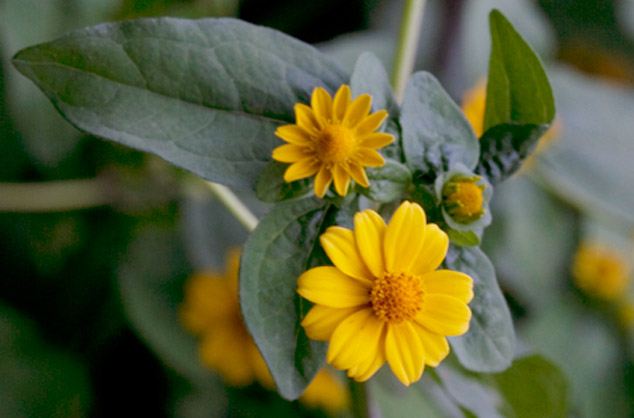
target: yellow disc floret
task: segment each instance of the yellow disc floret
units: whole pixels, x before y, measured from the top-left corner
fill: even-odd
[[[465,178],[455,178],[449,181],[443,188],[443,203],[448,214],[456,221],[462,223],[467,223],[472,222],[480,218],[484,213],[483,202],[484,204],[483,192],[486,186],[477,184],[480,179],[479,175]]]
[[[383,277],[379,278],[375,281],[371,292],[370,301],[375,314],[378,318],[391,323],[398,323],[403,321],[412,319],[418,312],[421,308],[423,296],[423,291],[419,277],[404,273],[397,274],[389,273],[385,273]]]
[[[352,131],[349,129],[340,125],[327,125],[317,137],[315,147],[318,155],[323,162],[328,163],[343,163],[351,159],[356,149],[356,142]]]

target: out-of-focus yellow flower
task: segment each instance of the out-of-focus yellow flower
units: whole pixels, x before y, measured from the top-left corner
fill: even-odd
[[[186,283],[185,299],[180,312],[183,325],[190,331],[200,337],[200,356],[204,365],[217,371],[225,382],[232,386],[244,386],[257,381],[264,386],[270,388],[274,387],[272,379],[258,350],[243,323],[240,313],[238,301],[237,285],[239,262],[239,251],[235,250],[228,255],[226,271],[222,274],[207,271],[194,274]]]
[[[310,338],[330,341],[326,360],[336,368],[348,371],[348,375],[358,381],[366,381],[387,361],[394,373],[405,386],[420,379],[425,365],[436,366],[450,353],[446,336],[463,334],[468,330],[471,313],[468,303],[473,297],[473,279],[465,274],[448,270],[436,270],[445,258],[449,243],[447,235],[434,224],[426,224],[426,214],[419,205],[405,201],[400,205],[387,226],[378,213],[368,210],[357,213],[354,218],[354,231],[340,227],[329,227],[320,238],[321,245],[334,265],[311,268],[298,278],[298,293],[315,304],[301,323]]]
[[[620,321],[624,328],[629,330],[634,329],[634,301],[630,298],[626,298],[618,307],[618,316]]]
[[[586,294],[601,299],[611,301],[618,299],[623,296],[623,293],[629,284],[630,267],[626,259],[618,251],[605,246],[597,242],[583,242],[579,247],[575,256],[573,264],[572,273],[575,285]]]
[[[299,401],[308,407],[313,408],[318,408],[322,407],[330,411],[337,411],[342,410],[349,405],[349,393],[340,380],[330,371],[324,367],[315,377],[304,393],[300,398]]]
[[[481,79],[471,88],[464,93],[461,107],[467,119],[471,124],[478,138],[483,135],[484,120],[486,101],[486,79]],[[535,150],[525,162],[523,167],[528,167],[533,164],[532,157],[542,152],[546,149],[556,140],[561,137],[562,131],[562,124],[560,119],[556,119],[553,124],[545,134],[540,139]]]
[[[238,250],[233,250],[228,254],[226,271],[221,274],[209,271],[199,272],[190,277],[186,283],[185,298],[180,311],[181,321],[185,328],[200,338],[200,361],[207,367],[218,372],[221,377],[228,385],[240,387],[248,385],[256,381],[266,388],[274,389],[274,382],[253,340],[243,323],[238,302],[238,271],[240,254]],[[346,407],[348,403],[348,391],[331,371],[322,368],[299,400],[311,408],[322,407],[332,412]]]
[[[370,115],[372,97],[364,94],[351,101],[350,87],[342,85],[333,99],[325,89],[318,87],[313,92],[310,107],[301,103],[295,106],[296,124],[280,126],[274,134],[289,143],[274,149],[272,156],[275,160],[291,164],[284,174],[284,181],[290,182],[315,175],[314,192],[319,197],[323,197],[333,181],[338,194],[343,196],[347,194],[351,178],[362,187],[369,187],[369,182],[364,167],[376,167],[385,165],[384,159],[376,150],[390,144],[394,138],[391,134],[375,132],[389,114],[384,109]]]

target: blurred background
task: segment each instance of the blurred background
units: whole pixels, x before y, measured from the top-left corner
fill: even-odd
[[[70,30],[102,22],[161,15],[194,18],[228,16],[275,28],[316,46],[350,71],[361,52],[373,51],[390,71],[405,1],[392,0],[306,1],[289,0],[0,0],[0,416],[111,416],[122,413],[149,416],[348,416],[347,408],[324,401],[285,402],[260,379],[234,385],[201,359],[201,340],[182,317],[192,275],[202,272],[226,278],[226,253],[244,243],[247,233],[196,178],[157,158],[81,133],[65,121],[36,87],[14,70],[9,59],[21,48],[52,40]],[[484,248],[493,261],[516,323],[520,352],[539,352],[562,369],[570,387],[571,415],[593,417],[626,417],[634,414],[634,288],[632,284],[634,245],[634,0],[428,0],[415,69],[434,73],[457,102],[469,106],[485,99],[476,86],[486,78],[489,51],[488,12],[498,7],[539,54],[547,68],[556,97],[557,121],[524,169],[494,191],[493,223],[485,233]],[[258,216],[268,209],[245,190],[239,194]],[[403,416],[395,404],[378,400],[384,416]],[[334,399],[333,391],[346,391],[344,383],[340,389],[324,389],[325,399]]]

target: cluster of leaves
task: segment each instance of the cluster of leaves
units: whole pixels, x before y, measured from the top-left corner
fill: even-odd
[[[317,239],[329,224],[350,225],[352,215],[372,201],[386,215],[403,198],[414,200],[423,205],[430,219],[448,230],[453,244],[444,264],[449,268],[467,273],[474,279],[473,317],[469,333],[449,340],[462,367],[475,372],[499,372],[511,365],[514,352],[514,332],[510,314],[488,257],[477,246],[483,225],[458,231],[447,224],[434,183],[458,166],[484,178],[491,188],[517,170],[554,118],[554,104],[548,80],[536,55],[498,11],[490,14],[492,41],[484,136],[478,139],[460,110],[432,74],[421,72],[410,77],[402,105],[395,102],[384,68],[372,54],[362,55],[350,75],[315,49],[278,32],[231,19],[186,20],[166,18],[104,24],[70,33],[52,42],[25,49],[14,56],[14,66],[38,85],[63,115],[80,130],[155,154],[206,179],[239,189],[253,189],[261,200],[276,203],[248,239],[241,262],[240,291],[244,318],[282,394],[287,399],[297,399],[325,361],[326,344],[309,340],[299,324],[308,307],[295,292],[297,277],[308,268],[327,262]],[[320,200],[310,196],[308,181],[285,184],[281,176],[285,166],[271,161],[271,151],[282,142],[273,135],[277,126],[294,122],[293,105],[308,102],[313,89],[319,85],[333,92],[342,84],[350,84],[353,95],[372,94],[374,110],[387,109],[390,115],[385,129],[397,138],[384,152],[386,166],[369,171],[370,188],[356,188],[348,197]]]

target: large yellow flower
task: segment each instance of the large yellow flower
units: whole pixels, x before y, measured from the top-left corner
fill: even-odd
[[[427,224],[424,210],[415,203],[405,202],[396,210],[388,226],[376,212],[368,209],[354,216],[354,231],[340,227],[330,227],[320,238],[321,245],[334,265],[312,268],[298,278],[298,292],[305,298],[315,303],[302,322],[308,336],[313,339],[330,341],[327,357],[327,362],[339,369],[348,370],[348,375],[358,381],[366,381],[387,361],[395,375],[407,386],[421,377],[425,365],[437,366],[450,351],[446,336],[460,335],[468,330],[471,312],[467,304],[473,297],[471,277],[462,273],[446,270],[436,270],[443,260],[448,249],[448,236],[434,224]]]
[[[369,187],[369,182],[364,167],[376,167],[384,165],[384,159],[376,150],[389,144],[394,140],[391,134],[375,132],[389,114],[384,110],[370,114],[372,100],[370,95],[364,94],[351,101],[350,87],[342,85],[333,99],[323,88],[314,88],[310,107],[304,104],[295,104],[296,124],[280,126],[274,134],[289,143],[275,149],[272,156],[275,160],[291,164],[285,172],[284,181],[290,182],[315,175],[314,190],[317,197],[323,197],[333,180],[337,193],[342,196],[347,194],[351,178],[362,187]]]

